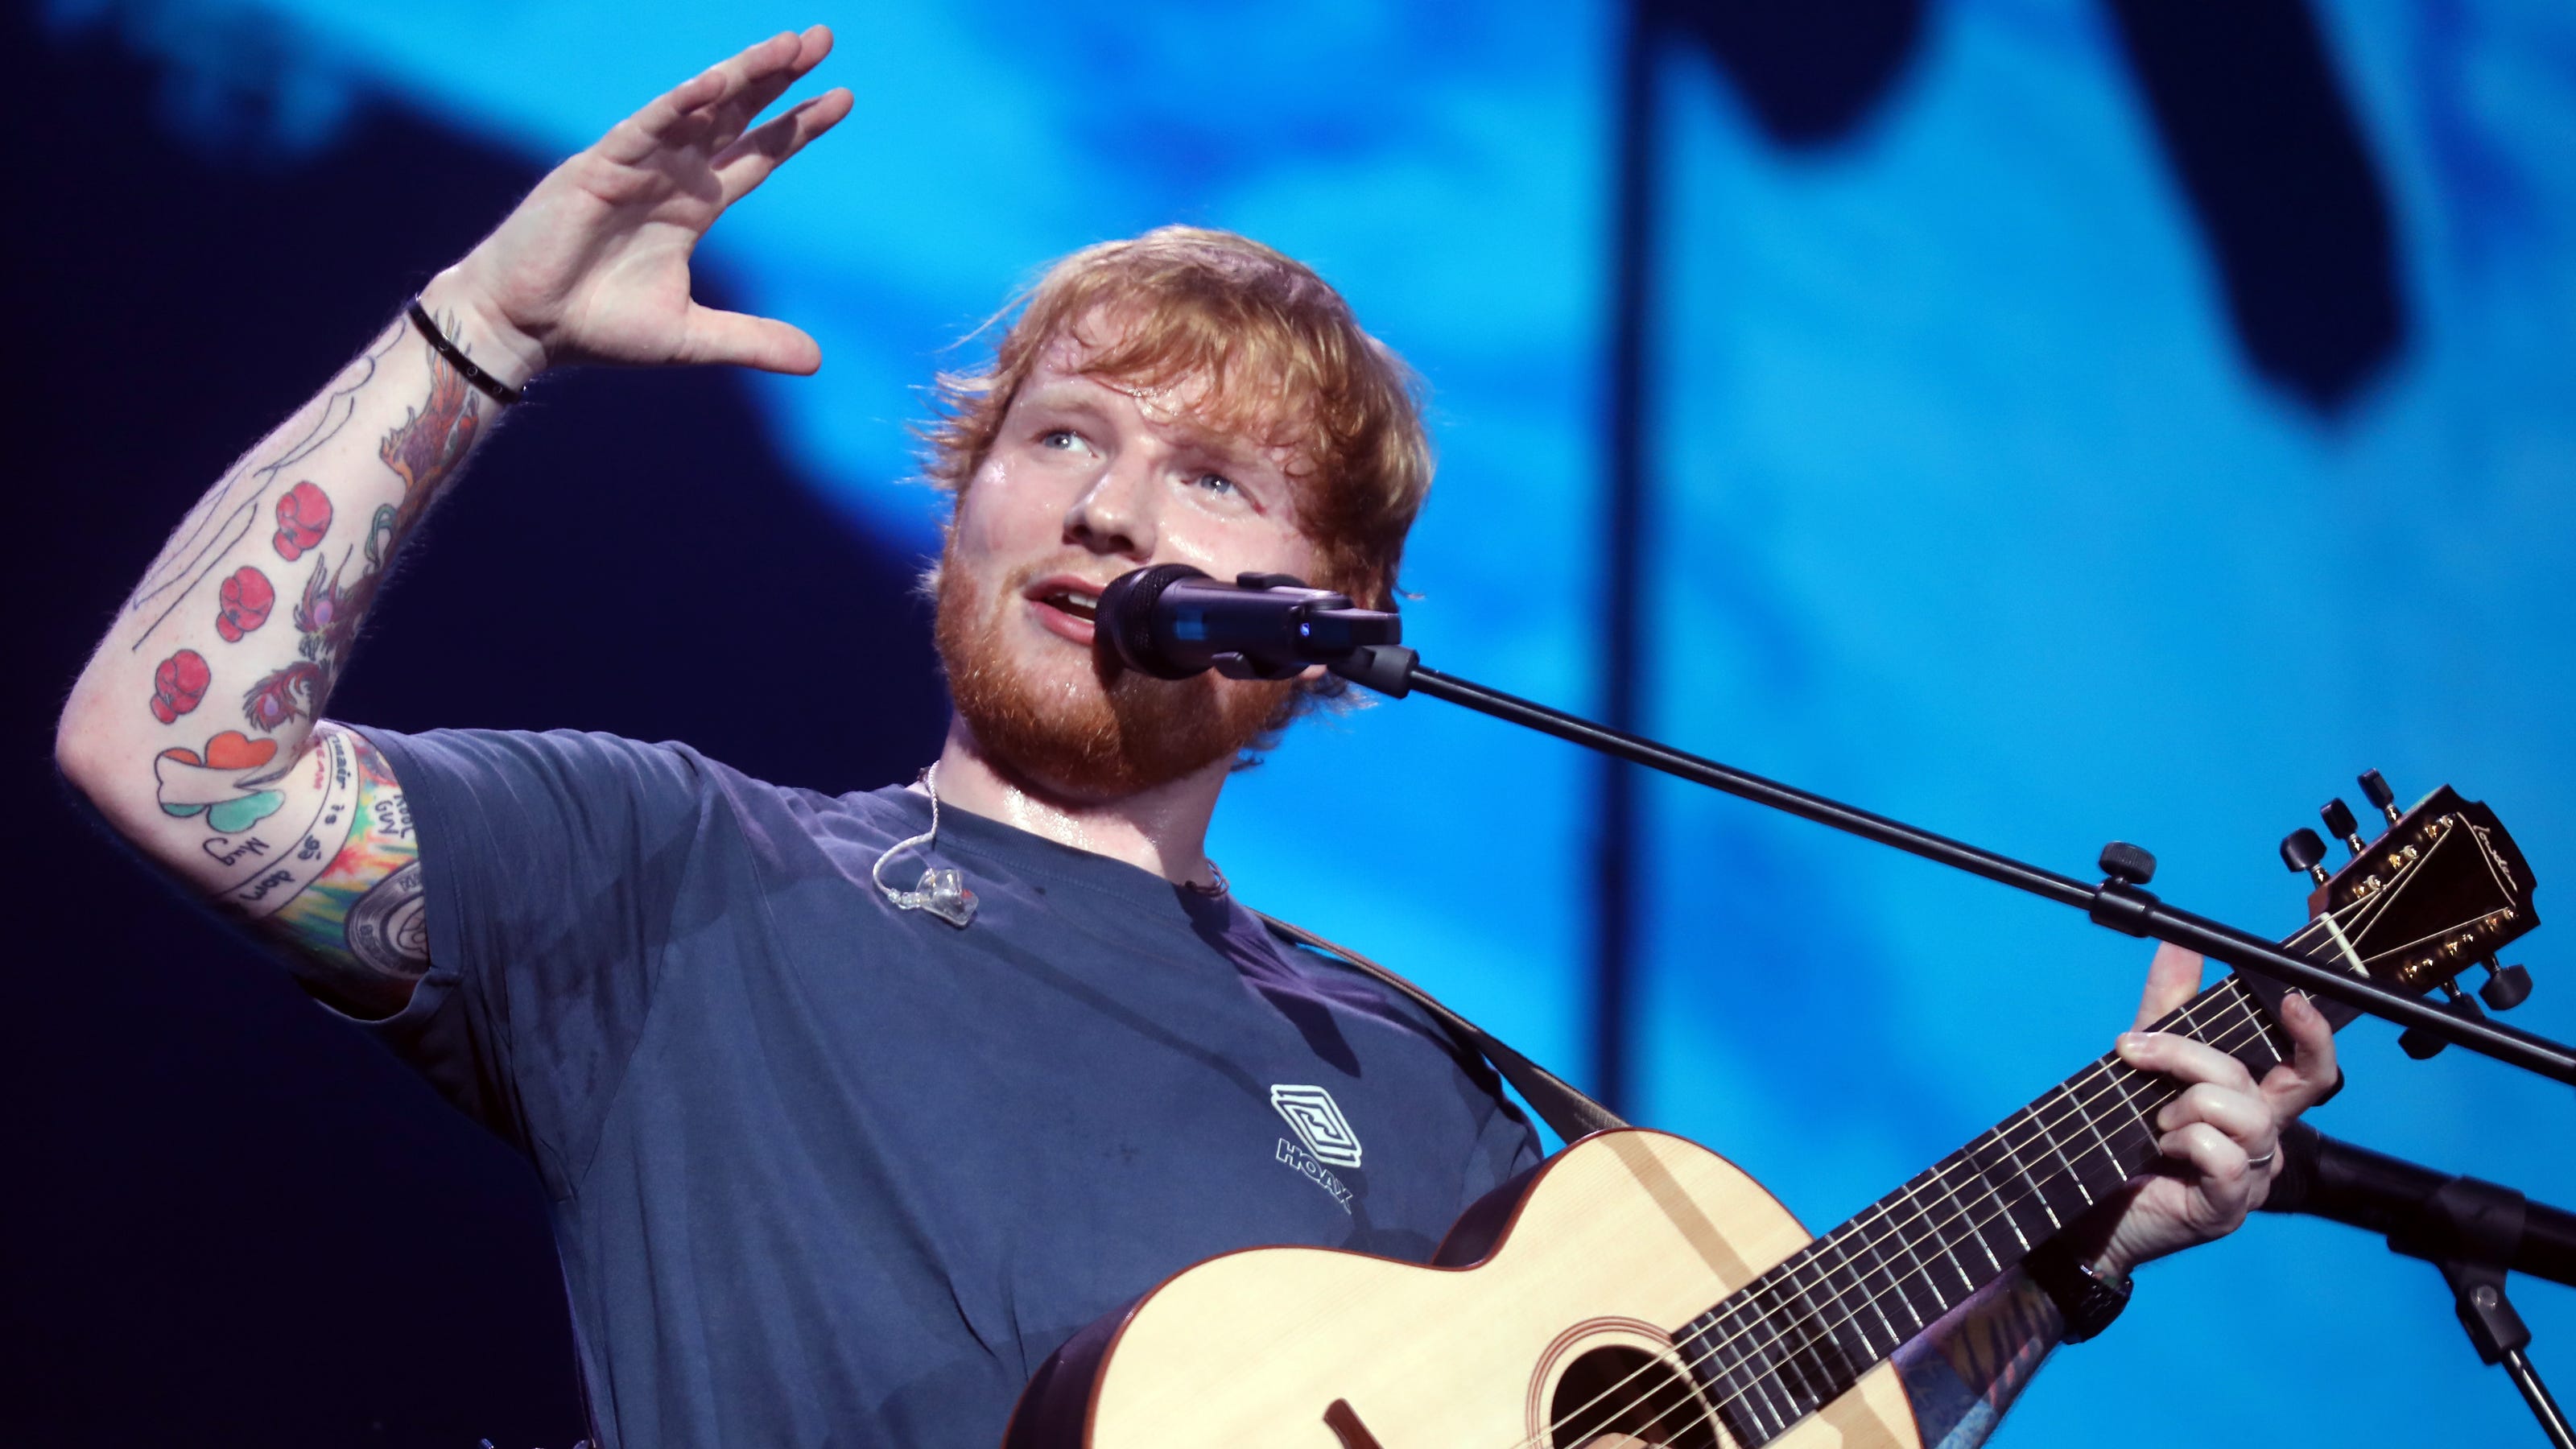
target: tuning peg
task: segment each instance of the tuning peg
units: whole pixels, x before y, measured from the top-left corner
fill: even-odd
[[[2335,797],[2320,809],[2320,815],[2329,833],[2346,844],[2353,855],[2358,857],[2367,847],[2358,830],[2358,823],[2351,809],[2340,797]]]
[[[2418,1060],[2426,1060],[2438,1054],[2449,1044],[2447,1039],[2417,1027],[2409,1027],[2400,1033],[2399,1046],[2409,1057]],[[2444,980],[2440,988],[2446,999],[2441,1004],[2442,1009],[2457,1017],[2472,1018],[2482,1015],[2476,1004],[2452,982]]]
[[[2402,819],[2402,813],[2396,806],[2394,792],[2379,771],[2371,768],[2357,777],[2357,783],[2370,804],[2381,811],[2391,825]]]
[[[2418,1027],[2409,1027],[2400,1033],[2399,1044],[2406,1055],[2415,1060],[2427,1060],[2437,1055],[2448,1046],[2447,1040],[2431,1034]]]
[[[2302,827],[2284,837],[2280,845],[2280,855],[2287,868],[2294,872],[2305,872],[2320,886],[2328,881],[2328,874],[2321,864],[2326,854],[2326,845],[2314,830]]]
[[[2132,886],[2142,886],[2152,881],[2157,865],[2155,857],[2144,848],[2123,842],[2115,841],[2105,845],[2096,863],[2106,876]]]
[[[2520,965],[2500,966],[2491,961],[2487,965],[2490,977],[2478,988],[2478,994],[2489,1008],[2499,1012],[2511,1010],[2529,997],[2533,984],[2527,969]]]

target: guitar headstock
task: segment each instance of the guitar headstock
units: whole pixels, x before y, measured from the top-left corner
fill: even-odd
[[[2464,800],[2446,784],[2401,813],[2383,779],[2373,770],[2360,778],[2364,793],[2388,825],[2375,839],[2365,839],[2351,809],[2338,798],[2321,811],[2328,829],[2342,840],[2351,856],[2338,870],[2325,869],[2325,843],[2311,830],[2296,831],[2282,843],[2283,861],[2318,882],[2308,901],[2311,922],[2287,943],[2320,965],[2361,975],[2383,987],[2413,995],[2439,990],[2455,1010],[2475,1011],[2454,980],[2471,966],[2484,964],[2491,974],[2478,993],[2496,1010],[2510,1009],[2529,994],[2529,975],[2519,966],[2499,966],[2497,952],[2540,924],[2531,900],[2536,882],[2518,847],[2486,804]],[[2408,1051],[2428,1056],[2439,1041],[2408,1040]]]

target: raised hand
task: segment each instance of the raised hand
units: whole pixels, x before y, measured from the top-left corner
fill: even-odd
[[[2331,1027],[2303,994],[2289,994],[2280,1019],[2295,1045],[2293,1061],[2275,1067],[2258,1083],[2240,1063],[2214,1048],[2183,1036],[2147,1031],[2149,1026],[2190,999],[2199,987],[2202,958],[2165,944],[2152,962],[2135,1029],[2121,1038],[2116,1050],[2131,1066],[2167,1075],[2186,1084],[2186,1091],[2160,1108],[2154,1123],[2159,1148],[2175,1170],[2135,1183],[2102,1254],[2115,1271],[2233,1231],[2263,1199],[2278,1172],[2279,1130],[2327,1094],[2339,1078]]]
[[[695,245],[724,211],[852,109],[852,93],[839,88],[799,104],[755,127],[759,113],[830,53],[832,34],[819,24],[801,34],[781,33],[718,64],[653,101],[551,172],[487,239],[435,280],[427,296],[432,312],[451,309],[472,341],[489,342],[504,355],[483,363],[512,383],[547,367],[587,361],[631,365],[730,363],[789,373],[811,373],[820,366],[820,348],[808,334],[784,322],[707,308],[691,300],[688,264]]]

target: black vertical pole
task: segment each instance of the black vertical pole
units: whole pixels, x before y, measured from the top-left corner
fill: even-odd
[[[1602,718],[1615,730],[1639,729],[1640,594],[1643,568],[1641,529],[1645,460],[1646,323],[1653,219],[1655,0],[1628,0],[1617,78],[1610,329],[1607,377],[1607,504],[1603,556],[1605,605],[1597,648],[1602,666]],[[1614,1112],[1627,1112],[1631,1098],[1629,1033],[1634,962],[1639,773],[1630,764],[1604,758],[1599,765],[1595,853],[1594,1020],[1594,1090]]]

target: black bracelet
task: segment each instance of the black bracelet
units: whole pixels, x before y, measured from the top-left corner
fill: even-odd
[[[416,296],[408,306],[407,313],[411,322],[438,354],[458,370],[466,380],[495,401],[505,406],[521,402],[523,391],[504,384],[481,368],[439,331]]]
[[[2062,1342],[2080,1343],[2099,1335],[2128,1306],[2134,1281],[2126,1276],[2114,1279],[2052,1239],[2024,1258],[2023,1271],[2059,1308],[2065,1327]]]

